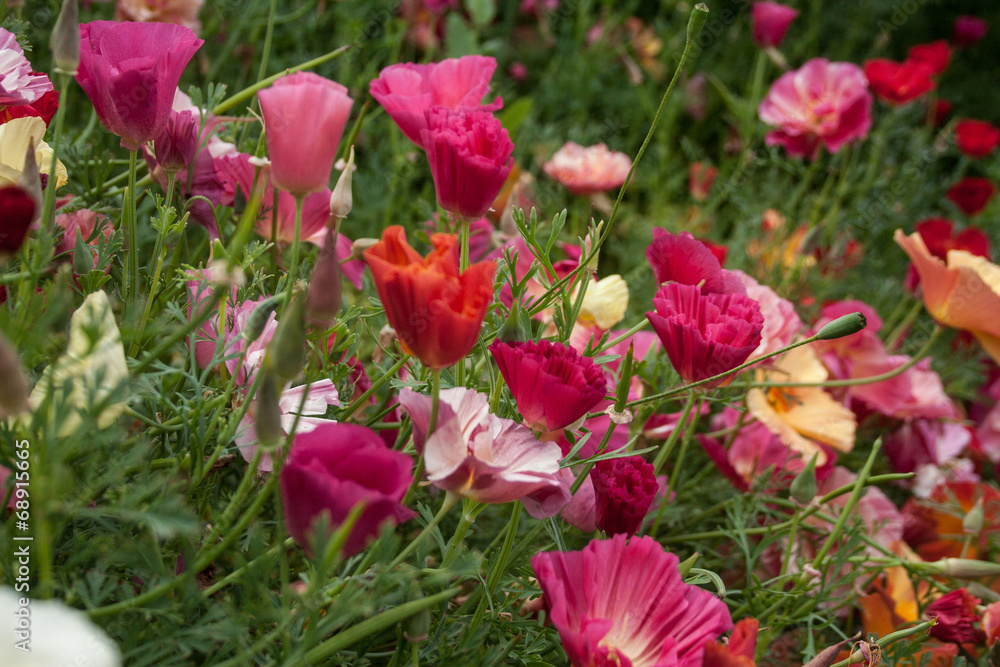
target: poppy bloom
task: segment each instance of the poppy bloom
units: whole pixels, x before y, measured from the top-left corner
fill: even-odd
[[[596,523],[597,527],[608,535],[613,535],[623,533],[631,537],[638,532],[659,488],[654,467],[639,456],[630,456],[598,461],[589,473],[595,489]]]
[[[0,125],[0,187],[21,184],[24,176],[29,146],[34,145],[34,162],[39,168],[41,189],[45,188],[50,178],[55,174],[55,187],[58,188],[66,184],[68,177],[67,171],[61,160],[56,160],[54,168],[52,164],[53,150],[42,138],[47,130],[42,119],[37,117],[21,117]]]
[[[936,86],[932,78],[934,67],[923,61],[907,60],[899,63],[888,59],[872,59],[864,63],[864,72],[871,90],[882,100],[894,106],[903,105],[924,95]]]
[[[0,188],[0,233],[0,257],[13,255],[21,248],[30,226],[35,216],[36,204],[31,195],[19,187],[14,185]]]
[[[657,667],[668,665],[700,667],[705,644],[733,627],[727,606],[710,592],[682,582],[678,568],[678,558],[649,537],[628,539],[623,533],[609,539],[593,541],[581,551],[563,552],[541,552],[532,557],[531,563],[543,592],[550,619],[557,629],[571,664],[577,667],[618,664],[636,667]]]
[[[365,259],[372,272],[377,290],[390,324],[395,330],[405,350],[419,359],[428,368],[440,369],[454,364],[466,356],[476,342],[487,310],[493,298],[493,278],[496,268],[495,261],[484,261],[471,265],[464,273],[459,273],[458,239],[455,235],[435,234],[430,238],[435,248],[426,258],[420,256],[407,242],[404,229],[400,226],[390,226],[384,230],[382,240],[364,252]]]
[[[952,50],[945,40],[939,40],[926,44],[915,45],[908,50],[908,60],[927,64],[931,69],[932,75],[937,75],[942,73],[947,69],[950,59]]]
[[[996,601],[986,606],[982,619],[982,624],[987,645],[991,646],[997,642],[1000,637],[1000,601]]]
[[[758,303],[744,294],[722,294],[705,292],[701,286],[669,282],[661,288],[653,300],[655,311],[647,312],[647,317],[660,339],[674,368],[686,382],[700,381],[732,369],[743,363],[760,344],[763,319]],[[721,379],[707,386],[717,386],[727,380]]]
[[[188,168],[193,161],[198,147],[198,129],[199,119],[190,111],[186,110],[179,112],[172,110],[163,132],[154,141],[154,157],[159,166],[166,171],[176,172]]]
[[[758,108],[758,115],[763,122],[779,128],[768,133],[766,137],[767,146],[782,145],[791,156],[804,156],[814,160],[822,143],[831,153],[837,152],[845,143],[865,137],[870,129],[872,99],[864,72],[854,64],[831,62],[821,58],[814,58],[797,70],[786,72],[775,82]]]
[[[956,145],[963,153],[972,158],[981,158],[985,157],[994,151],[1000,143],[1000,130],[989,122],[974,120],[962,120],[955,125],[955,137]]]
[[[976,608],[980,600],[969,594],[965,588],[959,588],[938,598],[926,607],[924,612],[927,617],[937,621],[928,631],[931,636],[942,641],[952,642],[960,644],[978,641],[982,636],[982,632],[973,625],[981,619],[976,612]]]
[[[371,82],[370,92],[408,138],[423,149],[425,146],[420,132],[429,128],[424,113],[427,108],[439,106],[454,110],[463,109],[479,109],[490,112],[502,109],[502,101],[499,97],[491,104],[480,106],[481,99],[489,92],[491,78],[497,66],[495,58],[479,55],[470,55],[427,64],[403,63],[391,65],[382,70],[378,78]]]
[[[308,549],[311,541],[316,520],[325,515],[331,531],[344,522],[356,504],[364,502],[365,506],[344,545],[343,556],[350,556],[362,550],[370,539],[374,539],[384,523],[398,524],[416,515],[400,503],[412,481],[412,459],[405,454],[388,449],[377,433],[360,425],[331,423],[295,437],[280,477],[280,482],[286,526],[291,537]]]
[[[722,644],[717,641],[707,643],[705,647],[705,658],[702,667],[754,667],[756,663],[754,661],[759,625],[759,621],[754,618],[745,618],[737,622],[727,644]]]
[[[16,35],[0,27],[0,107],[28,105],[34,103],[48,93],[52,92],[54,88],[47,75],[35,73],[16,40]]]
[[[574,349],[565,345],[548,341],[504,342],[498,339],[489,347],[526,423],[536,430],[555,431],[571,425],[583,416],[606,396],[607,383],[602,370],[591,358],[582,356]]]
[[[59,95],[58,91],[52,90],[45,93],[33,103],[4,107],[0,104],[0,124],[16,118],[36,116],[42,119],[47,127],[58,109],[58,101]]]
[[[947,191],[946,196],[964,213],[969,216],[973,216],[979,213],[985,208],[996,193],[996,188],[989,179],[978,177],[965,177]]]
[[[974,255],[990,258],[990,242],[984,231],[975,226],[968,226],[960,232],[956,232],[953,221],[940,217],[931,217],[920,221],[915,226],[915,231],[921,236],[930,254],[943,261],[947,261],[947,253],[951,250],[964,250]],[[911,264],[904,285],[911,293],[919,285],[920,279],[915,267]]]
[[[688,285],[701,285],[703,292],[724,293],[746,293],[746,289],[740,281],[732,272],[722,269],[720,259],[714,250],[703,242],[696,239],[688,232],[672,234],[661,228],[653,228],[652,233],[652,240],[645,253],[653,271],[656,283],[676,282]]]
[[[790,25],[799,14],[797,10],[777,2],[759,1],[753,3],[751,8],[752,30],[753,42],[760,48],[776,48],[780,46]]]
[[[978,42],[984,37],[988,30],[988,23],[979,17],[968,15],[956,17],[953,23],[952,38],[952,42],[959,48],[966,48]]]
[[[182,25],[197,33],[202,29],[198,16],[205,0],[117,0],[114,19],[118,21],[155,22],[168,23]]]
[[[951,113],[953,108],[953,104],[945,99],[937,98],[937,99],[928,101],[928,107],[926,117],[926,122],[935,127],[939,127],[943,125],[947,118]]]
[[[203,43],[189,28],[172,24],[96,21],[80,25],[81,44],[79,70],[75,79],[88,95],[103,125],[111,132],[122,138],[121,146],[134,151],[160,135],[167,124],[178,83],[185,68],[193,55]]]
[[[617,188],[623,184],[632,165],[631,157],[623,153],[609,150],[604,143],[593,146],[585,147],[573,142],[566,142],[543,166],[543,171],[574,194],[582,196],[588,196]]]
[[[451,214],[470,220],[479,219],[487,213],[503,187],[512,168],[513,145],[506,130],[490,112],[479,110],[452,111],[444,107],[433,107],[426,111],[427,128],[420,132],[432,174],[439,205]]]

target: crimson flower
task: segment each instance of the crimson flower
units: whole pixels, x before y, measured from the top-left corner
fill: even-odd
[[[689,192],[692,198],[696,201],[706,201],[717,176],[718,172],[718,168],[702,162],[695,162],[690,165],[689,170]]]
[[[752,3],[751,12],[753,41],[760,48],[776,48],[780,46],[791,23],[800,14],[797,10],[777,2],[760,1]]]
[[[36,203],[29,193],[17,186],[0,187],[0,257],[14,254],[21,248],[30,226],[35,217]]]
[[[931,636],[942,641],[958,643],[968,643],[978,641],[983,634],[973,625],[980,620],[975,608],[981,601],[967,592],[966,588],[959,588],[940,597],[926,607],[924,612],[927,617],[936,620],[936,624],[928,631]]]
[[[976,120],[962,120],[955,125],[955,139],[957,147],[968,156],[976,159],[985,157],[994,151],[1000,143],[1000,130],[989,122]]]
[[[923,44],[912,46],[908,52],[908,60],[927,64],[932,69],[932,75],[937,75],[943,73],[947,68],[951,57],[952,49],[945,40],[938,40],[927,44]]]
[[[702,667],[755,667],[756,664],[754,660],[759,626],[759,621],[754,618],[744,618],[737,622],[727,644],[724,645],[717,641],[708,642],[705,647],[705,657]]]
[[[638,532],[659,488],[654,467],[639,456],[630,456],[598,461],[591,470],[590,477],[594,486],[596,502],[596,526],[608,535],[623,533],[632,536]]]
[[[920,221],[915,226],[915,230],[921,237],[931,255],[945,261],[949,250],[964,250],[972,254],[989,259],[991,255],[989,238],[982,229],[974,226],[969,226],[959,232],[955,231],[953,221],[940,217],[931,217]],[[911,263],[904,286],[910,291],[914,291],[921,280],[915,268]]]
[[[657,283],[676,282],[688,285],[696,285],[701,284],[704,292],[725,293],[745,293],[746,289],[737,277],[729,271],[722,269],[719,251],[705,243],[696,239],[688,232],[674,235],[661,228],[654,228],[652,232],[653,240],[646,250],[646,256],[652,268]],[[724,259],[724,248],[722,254]]]
[[[909,59],[900,63],[887,59],[873,59],[865,62],[864,70],[869,86],[877,97],[894,106],[902,105],[921,97],[933,89],[935,84],[931,77],[935,73],[933,66],[925,62]]]
[[[984,209],[996,193],[996,188],[988,179],[979,177],[966,177],[949,189],[946,196],[964,213],[969,216],[974,216]]]

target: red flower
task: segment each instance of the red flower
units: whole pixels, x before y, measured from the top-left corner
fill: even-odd
[[[974,44],[982,39],[988,31],[988,23],[979,17],[966,15],[957,17],[954,21],[951,41],[959,48],[966,48]]]
[[[905,104],[922,96],[934,88],[935,84],[931,77],[934,73],[932,66],[920,61],[906,60],[901,63],[886,59],[873,59],[864,63],[864,71],[872,91],[882,100],[895,106]]]
[[[908,60],[927,64],[932,70],[932,75],[942,74],[947,68],[950,60],[952,50],[945,40],[938,40],[927,44],[916,45],[911,48],[908,53]]]
[[[1000,143],[1000,130],[988,122],[976,120],[962,120],[955,125],[955,139],[957,147],[968,156],[976,159],[985,157],[994,151]]]
[[[732,369],[742,364],[759,345],[762,339],[763,317],[758,303],[744,294],[732,293],[728,294],[706,293],[701,286],[676,283],[669,283],[660,289],[653,301],[656,312],[648,312],[647,317],[660,338],[675,369],[686,382],[700,381]],[[708,386],[716,386],[723,381],[718,381]]]
[[[16,118],[33,116],[40,117],[48,125],[58,109],[58,91],[51,90],[45,93],[32,103],[14,106],[0,107],[0,124]]]
[[[701,162],[691,163],[689,170],[689,191],[692,198],[696,201],[705,201],[707,199],[718,173],[718,168]]]
[[[920,234],[930,254],[946,262],[948,250],[965,250],[975,255],[987,258],[991,258],[989,237],[978,227],[970,226],[956,234],[954,228],[954,223],[949,219],[938,217],[931,217],[918,222],[915,227],[915,231]],[[911,263],[905,283],[907,290],[913,291],[920,282],[919,275]]]
[[[400,504],[412,481],[412,459],[405,454],[388,449],[376,432],[359,425],[330,423],[295,437],[280,478],[285,521],[290,536],[308,549],[316,520],[325,514],[331,531],[342,523],[355,505],[364,501],[365,507],[344,546],[343,553],[347,557],[361,551],[386,522],[399,523],[415,516],[413,512]]]
[[[0,187],[0,257],[14,254],[21,248],[30,226],[35,216],[36,204],[34,200],[27,192],[16,186]]]
[[[961,210],[968,216],[974,216],[984,209],[996,193],[996,189],[988,179],[977,177],[966,177],[948,190],[947,197]]]
[[[591,358],[582,356],[570,346],[547,341],[506,343],[498,339],[489,347],[525,421],[532,429],[552,431],[562,429],[576,422],[606,396],[607,383],[602,370]]]
[[[407,243],[405,231],[401,226],[390,226],[384,230],[381,241],[365,251],[364,256],[372,272],[376,287],[390,324],[396,331],[405,351],[417,357],[427,368],[440,369],[452,365],[462,359],[475,345],[487,310],[493,298],[493,280],[496,264],[492,261],[478,262],[459,275],[458,239],[456,235],[435,234],[430,238],[435,248],[426,258],[422,257]]]
[[[938,622],[928,631],[931,636],[942,641],[960,643],[977,642],[983,633],[973,625],[980,620],[975,607],[981,601],[968,593],[965,588],[959,588],[942,596],[926,607],[925,614],[928,618],[934,619]]]
[[[950,115],[954,104],[944,99],[939,98],[929,102],[927,111],[926,122],[931,125],[938,127],[942,126],[949,115]]]
[[[623,533],[631,537],[638,532],[659,488],[654,467],[639,456],[629,456],[598,461],[590,473],[595,492],[597,527],[610,536]]]
[[[783,40],[786,32],[793,20],[799,15],[798,11],[792,8],[775,2],[761,1],[752,3],[751,12],[753,41],[760,48],[777,48]]]
[[[471,220],[481,218],[487,213],[503,186],[512,168],[513,145],[506,130],[489,111],[467,110],[453,111],[444,107],[434,107],[425,111],[428,129],[422,130],[421,137],[431,169],[439,205],[450,213]]]
[[[123,147],[133,151],[159,136],[165,128],[180,78],[191,57],[203,43],[189,28],[172,24],[95,21],[79,25],[81,40],[79,70],[76,79],[90,99],[103,125],[113,133],[121,137]]]
[[[754,657],[756,648],[759,621],[754,618],[745,618],[737,622],[727,644],[723,645],[717,641],[707,643],[705,647],[705,656],[702,667],[755,667]]]

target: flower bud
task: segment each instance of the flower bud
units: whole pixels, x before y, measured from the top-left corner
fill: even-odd
[[[969,579],[973,578],[990,577],[1000,575],[1000,563],[962,558],[945,558],[938,561],[926,564],[931,568],[946,576]]]
[[[404,628],[403,633],[405,638],[412,643],[420,643],[428,638],[432,620],[429,608],[424,607],[404,620]],[[408,601],[412,602],[423,598],[423,592],[418,582],[412,581],[410,587],[408,594]]]
[[[198,119],[189,109],[180,112],[172,111],[163,132],[154,141],[154,154],[157,161],[166,172],[175,172],[185,169],[193,162],[198,146]]]
[[[338,220],[347,217],[351,210],[353,202],[352,191],[352,174],[355,168],[354,163],[354,147],[352,144],[348,161],[339,177],[330,199],[330,210],[331,220]]]
[[[817,340],[832,340],[844,337],[860,332],[868,325],[865,317],[860,311],[842,316],[826,324],[816,335]]]
[[[532,333],[530,320],[527,314],[521,306],[520,301],[515,300],[512,303],[509,314],[497,333],[496,338],[504,342],[520,342],[532,339]]]
[[[984,502],[982,496],[963,518],[963,529],[966,534],[977,535],[982,531],[984,523]]]
[[[76,0],[63,0],[60,12],[50,38],[50,48],[53,54],[53,60],[56,66],[55,71],[73,76],[77,74],[80,57],[80,36],[77,4]]]
[[[27,382],[21,369],[18,353],[4,335],[0,334],[0,417],[19,413],[28,408],[28,402],[29,392]]]
[[[78,226],[76,230],[76,236],[72,258],[73,272],[79,275],[84,275],[89,273],[94,267],[92,250],[84,241],[81,231]]]
[[[242,335],[247,342],[252,342],[256,340],[260,337],[264,330],[271,314],[280,304],[284,302],[284,294],[282,293],[265,299],[255,306],[242,330]]]
[[[364,252],[381,241],[377,239],[369,238],[360,238],[353,241],[351,253],[349,260],[364,260]]]
[[[265,368],[261,372],[265,373],[256,396],[256,432],[260,443],[266,447],[273,447],[278,446],[285,435],[281,425],[281,412],[279,404],[279,389],[276,374],[269,369]]]
[[[806,466],[794,479],[790,487],[790,496],[797,502],[801,504],[806,504],[815,498],[817,492],[816,467],[817,456],[815,453]]]
[[[709,15],[709,9],[707,5],[703,3],[697,3],[694,7],[691,13],[687,29],[687,40],[689,43],[695,41],[699,35],[705,24]]]
[[[325,329],[332,324],[341,307],[341,276],[340,263],[336,256],[336,229],[327,227],[323,248],[319,255],[310,280],[306,298],[306,314],[309,324],[318,328]]]
[[[287,305],[280,318],[273,337],[268,347],[265,363],[266,367],[273,370],[278,379],[290,382],[300,374],[305,363],[306,347],[306,335],[304,319],[305,299],[301,293],[296,292],[292,299],[291,303]]]

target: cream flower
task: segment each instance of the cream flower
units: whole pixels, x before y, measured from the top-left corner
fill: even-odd
[[[53,152],[51,148],[43,139],[46,129],[44,121],[37,117],[24,117],[10,120],[0,126],[0,187],[20,184],[30,144],[34,141],[35,153],[35,161],[42,174],[50,175]],[[65,185],[68,179],[66,168],[61,161],[56,161],[56,188]]]
[[[627,284],[620,275],[615,274],[588,285],[578,319],[579,323],[586,326],[596,326],[602,330],[610,329],[624,318],[628,307],[629,299],[629,289]]]

